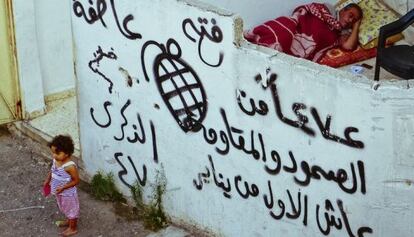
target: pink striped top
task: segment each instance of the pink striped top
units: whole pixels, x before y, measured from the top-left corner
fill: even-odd
[[[72,161],[70,161],[64,164],[60,167],[57,167],[54,159],[53,158],[53,163],[51,169],[51,173],[52,175],[50,184],[51,186],[51,193],[55,195],[56,195],[56,189],[59,187],[63,186],[68,183],[72,180],[70,175],[69,173],[65,171],[65,167],[67,167],[71,165],[77,165]],[[72,187],[64,190],[60,193],[57,195],[66,196],[72,196],[77,195],[77,191],[76,186]]]

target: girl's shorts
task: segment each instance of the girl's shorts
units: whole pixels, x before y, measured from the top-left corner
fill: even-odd
[[[56,195],[57,203],[60,210],[65,215],[67,219],[77,219],[79,216],[79,209],[80,211],[79,204],[78,195],[76,194],[72,196],[66,196]]]

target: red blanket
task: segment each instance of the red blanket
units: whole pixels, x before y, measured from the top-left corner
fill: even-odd
[[[316,61],[320,59],[327,50],[337,45],[339,39],[341,28],[340,24],[331,14],[325,4],[314,3],[301,6],[295,9],[291,17],[279,17],[275,19],[258,26],[244,34],[245,38],[251,42],[278,50],[291,55]]]

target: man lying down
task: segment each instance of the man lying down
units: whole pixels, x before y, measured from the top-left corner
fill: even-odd
[[[336,15],[336,17],[332,15],[329,9],[325,4],[319,3],[313,3],[297,7],[293,12],[291,17],[282,16],[264,23],[244,33],[244,37],[250,42],[278,50],[290,55],[311,60],[317,62],[324,54],[328,49],[339,46],[346,50],[354,50],[358,45],[358,31],[363,14],[361,9],[357,4],[351,3],[340,10]]]

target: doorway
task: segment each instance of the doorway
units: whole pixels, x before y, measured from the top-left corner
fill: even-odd
[[[15,46],[12,16],[12,8],[10,0],[6,0],[4,1],[0,1],[0,124],[8,123],[20,119],[22,114],[19,90],[17,76],[16,63]]]

